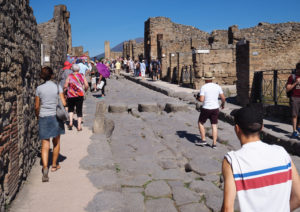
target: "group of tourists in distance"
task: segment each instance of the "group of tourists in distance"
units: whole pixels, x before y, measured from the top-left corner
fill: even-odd
[[[252,104],[230,112],[234,119],[234,127],[236,135],[240,141],[242,147],[238,150],[229,152],[225,155],[222,166],[222,172],[224,179],[224,194],[222,211],[234,211],[234,200],[237,195],[241,211],[292,211],[300,206],[300,179],[296,168],[291,158],[284,148],[276,145],[270,145],[261,141],[260,134],[263,128],[263,110],[261,104]],[[106,78],[97,68],[100,63],[106,65],[113,74],[119,75],[121,70],[130,73],[136,77],[140,77],[144,80],[147,72],[153,80],[160,80],[161,65],[158,59],[153,58],[149,63],[145,60],[134,61],[130,59],[120,58],[116,60],[90,61],[78,60],[74,62],[66,61],[60,75],[58,85],[53,80],[53,70],[49,67],[43,67],[41,71],[41,78],[45,81],[36,90],[36,100],[35,107],[37,116],[39,120],[39,137],[42,142],[41,154],[43,167],[42,172],[42,182],[48,182],[48,158],[50,146],[50,139],[53,138],[53,158],[51,172],[57,171],[60,167],[57,161],[60,149],[60,135],[65,133],[64,123],[55,116],[58,97],[67,108],[69,115],[68,129],[72,131],[74,111],[76,107],[77,120],[76,124],[78,132],[82,130],[82,106],[86,92],[97,92],[100,88],[101,92],[100,98],[104,98],[105,92]],[[206,72],[203,79],[205,83],[195,97],[199,101],[203,103],[200,112],[198,123],[201,139],[196,141],[194,145],[205,146],[211,146],[213,150],[217,148],[217,129],[219,110],[225,107],[226,99],[221,87],[213,81],[214,77],[212,72]],[[285,89],[290,93],[291,100],[293,131],[292,136],[296,138],[300,129],[300,123],[297,123],[298,114],[300,107],[300,63],[297,63],[295,72],[289,78]],[[207,145],[204,125],[209,118],[211,124],[213,140],[211,145]],[[221,105],[218,104],[221,98]]]

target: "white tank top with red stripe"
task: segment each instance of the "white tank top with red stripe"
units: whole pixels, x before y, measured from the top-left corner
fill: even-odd
[[[292,181],[291,160],[289,155],[282,147],[275,145],[269,145],[260,141],[248,143],[243,145],[241,149],[227,153],[225,157],[231,165],[233,173],[241,211],[252,212],[286,212],[290,211],[290,206],[289,202],[290,198]]]

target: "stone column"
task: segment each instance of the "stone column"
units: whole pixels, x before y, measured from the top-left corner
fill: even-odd
[[[110,42],[109,41],[105,41],[105,58],[110,58]]]

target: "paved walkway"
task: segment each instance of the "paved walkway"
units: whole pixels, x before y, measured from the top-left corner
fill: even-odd
[[[88,146],[91,142],[90,138],[92,135],[92,131],[85,125],[82,132],[78,132],[75,127],[72,131],[66,130],[66,134],[61,136],[61,149],[59,158],[61,167],[61,169],[55,172],[49,172],[49,183],[42,183],[41,180],[42,175],[41,172],[41,159],[37,157],[35,163],[29,175],[27,180],[16,197],[10,209],[11,212],[37,212],[41,211],[45,212],[84,211],[89,201],[91,201],[98,191],[93,185],[87,177],[88,171],[80,168],[80,161],[88,155]],[[85,106],[84,110],[88,109]]]
[[[41,172],[40,159],[38,158],[27,180],[19,193],[10,208],[11,212],[61,211],[118,212],[200,212],[219,211],[222,203],[222,193],[221,163],[225,153],[240,146],[239,142],[234,133],[233,127],[224,121],[219,122],[219,133],[218,148],[213,150],[210,146],[200,147],[194,145],[195,140],[199,138],[197,123],[198,113],[194,104],[189,104],[194,98],[190,96],[179,87],[171,90],[166,82],[141,82],[144,86],[121,78],[117,80],[113,78],[108,80],[107,95],[104,99],[97,99],[98,94],[89,94],[84,102],[84,128],[82,132],[72,131],[66,131],[66,135],[62,136],[61,153],[61,169],[54,173],[50,172],[50,183],[41,183]],[[111,112],[104,115],[114,122],[115,128],[110,139],[100,134],[92,134],[92,128],[95,115],[95,110],[97,102],[103,102],[110,107]],[[178,108],[170,114],[163,110],[167,104]],[[300,171],[300,157],[292,156],[296,166]],[[226,114],[236,105],[227,105]],[[211,133],[209,129],[207,142],[211,144]],[[224,119],[231,119],[224,113]],[[238,203],[234,207],[238,211]],[[167,88],[162,89],[162,84]],[[210,124],[206,124],[207,130]],[[152,90],[145,88],[149,86]]]

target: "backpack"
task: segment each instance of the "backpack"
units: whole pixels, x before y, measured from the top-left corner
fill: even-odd
[[[286,96],[289,98],[291,98],[292,93],[294,89],[293,89],[288,92],[286,92]],[[294,73],[292,74],[291,75],[293,80],[292,83],[294,83],[296,79],[296,75]]]

